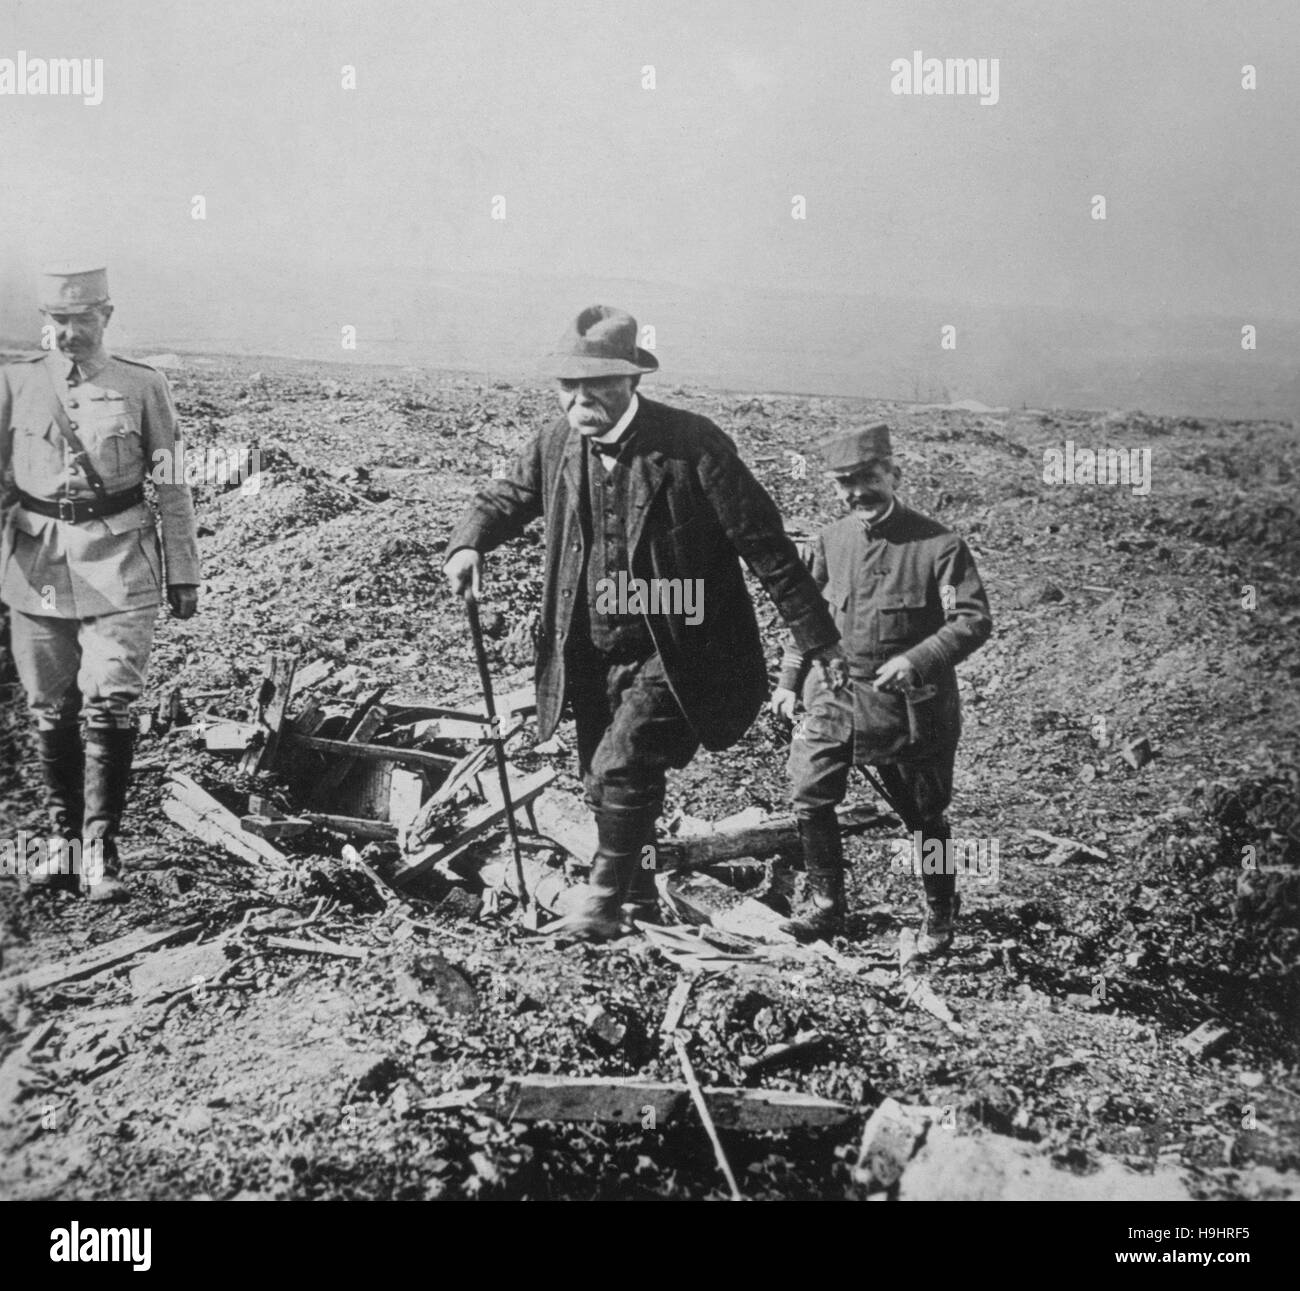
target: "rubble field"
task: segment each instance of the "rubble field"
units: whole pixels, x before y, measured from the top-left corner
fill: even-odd
[[[358,838],[321,816],[382,819],[400,778],[327,750],[330,739],[402,747],[405,786],[421,795],[477,747],[471,728],[443,738],[417,709],[473,714],[481,697],[470,633],[440,574],[446,537],[473,490],[555,409],[549,391],[485,377],[410,369],[184,356],[168,369],[191,451],[261,467],[239,484],[212,470],[195,487],[206,581],[197,618],[159,623],[123,847],[131,901],[105,907],[0,881],[0,1190],[4,1198],[898,1198],[1091,1195],[1272,1199],[1300,1197],[1300,540],[1295,426],[1116,413],[920,405],[781,394],[754,397],[648,380],[643,393],[706,414],[729,433],[798,536],[840,514],[813,447],[829,434],[884,417],[894,429],[904,500],[966,536],[991,595],[995,637],[960,669],[965,723],[951,824],[997,865],[960,880],[964,906],[954,954],[925,973],[899,970],[899,945],[919,919],[920,879],[890,866],[903,826],[869,812],[849,836],[849,934],[830,947],[793,947],[770,929],[799,880],[787,851],[666,876],[664,926],[602,946],[565,945],[528,927],[489,773],[471,777],[432,831],[424,870],[411,878],[395,826]],[[716,822],[767,822],[787,811],[786,730],[765,712],[740,744],[671,776],[664,842],[683,845]],[[489,557],[482,616],[497,694],[526,691],[543,553],[537,527]],[[7,835],[41,832],[38,777],[22,699],[5,655],[0,696],[0,806]],[[571,723],[541,747],[525,704],[507,744],[511,776],[543,785],[537,803],[574,801]],[[1044,450],[1149,448],[1152,485],[1044,483]],[[534,903],[558,909],[583,873],[580,851],[519,812]],[[284,739],[298,751],[254,770],[270,656],[297,662]],[[750,578],[774,673],[782,635],[774,609]],[[728,1179],[689,1089],[704,1086]],[[481,824],[451,860],[449,843],[477,810]],[[857,777],[851,806],[885,810]]]

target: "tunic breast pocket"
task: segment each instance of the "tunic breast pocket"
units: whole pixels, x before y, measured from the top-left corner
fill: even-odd
[[[915,644],[929,635],[926,599],[923,594],[905,592],[889,594],[883,597],[878,607],[878,617],[880,640],[883,645],[904,646]]]
[[[42,478],[49,473],[57,474],[62,464],[62,452],[56,440],[54,426],[50,424],[38,429],[31,426],[15,427],[12,447],[14,470],[20,485],[40,491]]]
[[[105,403],[100,410],[81,421],[79,433],[96,468],[107,481],[112,477],[127,477],[132,480],[138,475],[143,461],[142,440],[139,430],[132,422],[123,404]]]

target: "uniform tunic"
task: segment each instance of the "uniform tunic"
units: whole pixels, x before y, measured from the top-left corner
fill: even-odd
[[[80,365],[82,380],[71,387],[66,380],[72,363],[59,352],[0,368],[0,477],[10,468],[17,488],[38,499],[93,498],[91,488],[59,431],[55,415],[60,401],[109,493],[118,493],[142,484],[162,451],[165,461],[174,461],[179,436],[176,413],[165,378],[151,367],[105,354]],[[30,614],[75,619],[159,605],[165,580],[152,510],[144,503],[117,514],[74,525],[15,506],[9,517],[0,558],[0,598],[13,609]],[[169,478],[156,484],[167,584],[200,583],[195,523],[190,488]]]
[[[888,788],[910,815],[909,828],[937,825],[950,800],[953,764],[961,727],[955,666],[987,640],[993,628],[987,598],[972,556],[964,541],[942,525],[896,502],[891,512],[874,526],[851,514],[827,527],[816,539],[811,569],[840,631],[851,679],[847,693],[833,694],[814,669],[807,678],[803,696],[806,713],[793,738],[789,765],[796,809],[805,814],[837,805],[843,798],[851,764],[873,764],[881,768]],[[901,694],[877,691],[870,685],[881,663],[905,654],[924,685],[936,687],[933,697],[911,705]],[[796,691],[804,669],[797,649],[787,646],[780,685]]]
[[[124,725],[131,700],[140,694],[157,610],[165,584],[199,584],[200,578],[192,497],[184,479],[154,467],[181,461],[176,413],[165,378],[149,366],[101,352],[79,363],[77,380],[72,379],[72,362],[58,351],[0,368],[0,479],[9,476],[20,491],[43,501],[90,500],[95,494],[56,422],[60,403],[109,494],[131,490],[154,474],[162,539],[161,549],[153,511],[145,501],[113,515],[74,523],[34,513],[16,502],[9,511],[0,540],[0,599],[11,608],[14,658],[34,712],[43,726],[61,725],[75,716],[81,691],[96,722]]]

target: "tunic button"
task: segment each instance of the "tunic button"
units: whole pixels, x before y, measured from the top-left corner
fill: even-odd
[[[69,406],[74,409],[79,408],[79,402],[74,399],[69,401]]]
[[[72,430],[75,431],[79,429],[78,423],[70,421],[69,425]]]

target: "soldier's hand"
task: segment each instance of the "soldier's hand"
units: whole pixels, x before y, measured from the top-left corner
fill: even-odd
[[[462,548],[453,553],[444,564],[444,573],[448,580],[452,593],[458,597],[477,601],[481,599],[482,572],[482,556],[477,550]]]
[[[809,657],[820,668],[823,681],[834,692],[838,692],[848,685],[848,668],[846,659],[840,645],[836,644],[811,652]]]
[[[778,687],[774,691],[769,703],[771,713],[793,723],[797,697],[794,691]]]
[[[199,599],[199,590],[197,585],[169,584],[167,588],[167,597],[172,615],[181,621],[191,619],[197,612]]]
[[[905,655],[899,655],[888,660],[881,665],[873,682],[873,689],[896,692],[917,687],[920,683],[920,679],[910,662]]]

